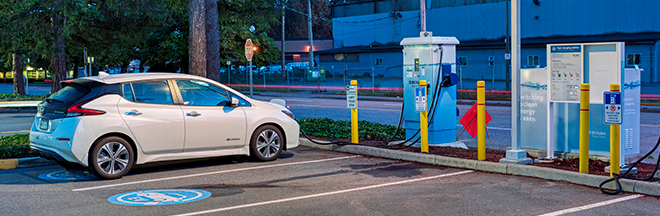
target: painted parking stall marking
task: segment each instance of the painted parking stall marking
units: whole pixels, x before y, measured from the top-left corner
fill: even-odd
[[[468,171],[463,171],[439,175],[401,181],[368,186],[336,191],[329,192],[309,195],[268,201],[261,202],[228,207],[208,210],[188,213],[176,215],[177,216],[188,216],[206,214],[214,213],[233,210],[237,209],[253,207],[278,203],[300,200],[319,197],[359,191],[403,184],[434,179],[464,174],[475,172],[471,170],[466,170]]]
[[[549,213],[541,215],[539,216],[557,216],[570,213],[586,210],[594,208],[608,205],[633,199],[638,198],[643,196],[644,195],[635,194],[637,195],[632,195],[614,199],[597,203],[592,204],[573,208],[563,210]]]
[[[65,170],[58,170],[44,173],[40,175],[39,174],[39,178],[46,180],[69,181],[79,181],[92,180],[97,179],[94,175],[86,171],[86,170],[67,169]]]
[[[114,195],[108,198],[107,200],[112,203],[122,205],[147,206],[168,205],[192,202],[204,199],[210,197],[211,193],[203,190],[187,189],[159,189],[155,190],[148,190],[136,191]]]
[[[309,161],[294,162],[290,163],[276,164],[271,165],[242,168],[230,170],[226,170],[188,175],[154,179],[139,181],[122,183],[105,185],[83,188],[72,189],[72,191],[83,191],[114,187],[129,185],[145,183],[161,181],[169,180],[186,178],[202,176],[227,173],[252,170],[279,167],[307,164],[339,160],[347,159],[352,158],[359,157],[359,154],[354,156],[348,156],[317,160]]]

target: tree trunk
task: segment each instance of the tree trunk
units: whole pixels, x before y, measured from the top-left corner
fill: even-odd
[[[79,73],[77,61],[74,60],[73,74],[72,78],[74,79],[79,78]]]
[[[127,69],[129,65],[128,63],[122,63],[121,68],[120,74],[121,73],[127,73]]]
[[[62,0],[51,0],[51,8],[54,12],[52,18],[52,32],[54,36],[54,46],[55,52],[51,59],[51,63],[53,70],[51,74],[52,78],[52,86],[51,91],[52,93],[56,92],[61,89],[60,81],[65,80],[66,70],[65,40],[62,36],[62,32],[63,24],[62,24],[60,12],[62,12]]]
[[[23,66],[20,61],[23,55],[19,54],[13,54],[12,57],[12,67],[14,83],[13,85],[14,89],[14,94],[26,95],[25,89],[25,86],[23,72]]]
[[[139,73],[143,73],[144,71],[144,67],[143,60],[140,60],[140,65],[139,63],[138,71]]]
[[[190,32],[189,51],[189,73],[195,75],[205,77],[220,82],[220,69],[221,65],[219,57],[219,32],[217,6],[217,0],[189,0],[189,7]]]

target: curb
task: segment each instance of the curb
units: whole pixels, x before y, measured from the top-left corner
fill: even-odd
[[[300,145],[315,148],[334,151],[373,156],[415,162],[473,170],[495,173],[522,176],[539,178],[548,180],[563,181],[575,184],[598,188],[601,182],[610,179],[610,177],[585,174],[569,171],[550,168],[525,165],[500,163],[485,161],[479,161],[426,154],[409,152],[394,150],[363,146],[349,145],[344,146],[330,145],[321,145],[315,144],[306,139],[300,139]],[[623,179],[619,179],[624,191],[655,196],[660,196],[660,184],[656,183]],[[612,182],[605,185],[605,188],[614,190],[616,185]]]
[[[30,157],[30,158],[8,159],[0,159],[0,170],[7,169],[23,168],[32,167],[43,166],[52,165],[56,165],[57,163],[53,161],[38,157]]]

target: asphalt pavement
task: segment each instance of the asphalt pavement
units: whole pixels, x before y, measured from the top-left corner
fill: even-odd
[[[201,160],[151,164],[138,167],[123,178],[114,180],[100,180],[92,178],[82,170],[65,170],[58,166],[45,166],[0,171],[0,208],[5,215],[258,215],[543,215],[559,215],[567,213],[574,215],[653,215],[660,211],[656,197],[638,194],[627,194],[612,196],[602,194],[596,189],[566,182],[421,163],[333,151],[327,151],[301,146],[284,153],[278,160],[270,162],[254,162],[244,157],[233,156]],[[198,196],[189,192],[199,192]]]

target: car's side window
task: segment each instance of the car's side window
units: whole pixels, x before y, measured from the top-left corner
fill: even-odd
[[[180,91],[183,102],[184,105],[199,106],[225,106],[231,104],[227,91],[221,88],[205,82],[196,80],[176,80],[177,85]]]
[[[163,104],[173,104],[172,96],[170,90],[168,83],[164,80],[160,80],[158,81],[154,81],[140,82],[132,83],[135,101],[138,102],[150,103]]]
[[[133,96],[132,87],[131,89],[131,84],[124,84],[123,87],[123,97],[128,100],[131,101],[135,101],[135,100]]]

